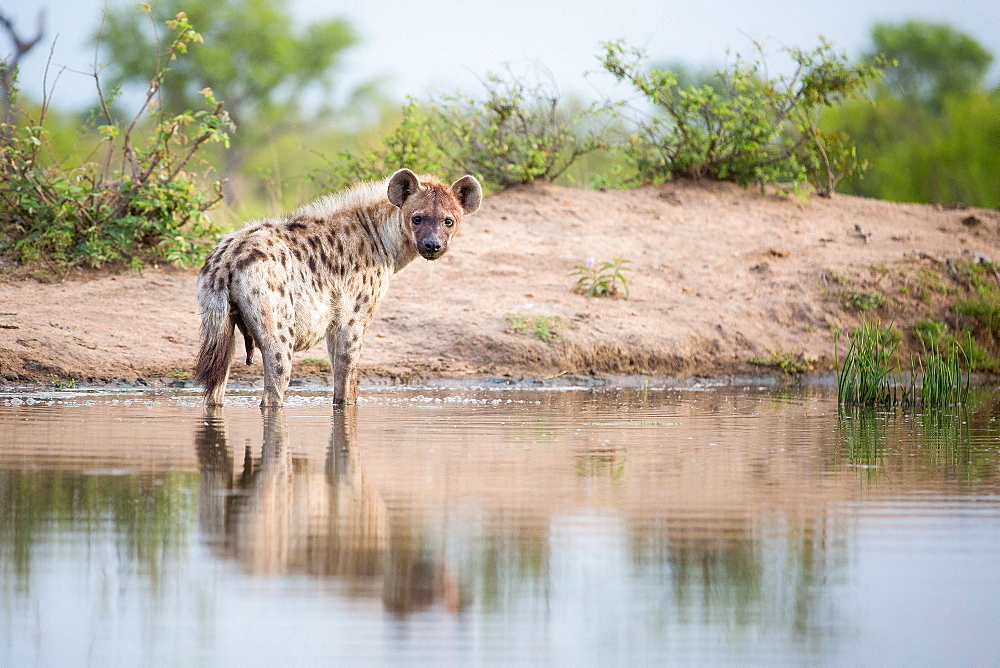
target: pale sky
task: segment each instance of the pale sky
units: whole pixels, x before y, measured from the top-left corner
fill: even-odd
[[[994,0],[849,0],[830,1],[762,0],[602,0],[479,0],[289,0],[295,17],[303,23],[330,16],[346,16],[363,38],[361,43],[349,52],[341,75],[345,85],[384,76],[389,97],[402,101],[406,95],[421,96],[429,90],[478,92],[476,77],[509,63],[519,73],[539,65],[550,70],[562,92],[588,96],[617,95],[609,76],[598,75],[586,80],[582,73],[598,70],[598,46],[601,41],[622,38],[647,50],[655,62],[682,62],[695,66],[719,66],[725,61],[727,49],[746,55],[754,53],[751,38],[764,43],[773,55],[773,68],[781,68],[781,46],[814,47],[820,34],[853,57],[867,48],[870,28],[876,21],[897,22],[913,18],[945,22],[973,36],[1000,58],[1000,2]],[[33,32],[38,8],[47,7],[46,40],[22,62],[21,87],[35,98],[40,97],[42,73],[54,38],[59,35],[53,52],[50,82],[60,66],[90,72],[94,56],[86,41],[99,22],[101,9],[126,5],[122,0],[0,0],[0,4],[25,34]],[[62,74],[55,92],[55,106],[81,108],[93,100],[91,78],[67,71]],[[996,82],[1000,66],[995,60],[990,79]],[[10,42],[2,40],[0,50],[9,52]]]

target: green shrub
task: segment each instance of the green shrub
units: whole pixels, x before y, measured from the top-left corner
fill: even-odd
[[[567,109],[554,85],[517,76],[508,70],[506,76],[490,72],[481,80],[486,93],[481,99],[462,92],[434,97],[423,103],[410,99],[398,128],[384,139],[380,148],[358,154],[343,152],[327,163],[327,173],[318,178],[334,189],[359,180],[380,179],[404,166],[414,170],[454,174],[467,173],[476,176],[489,193],[536,180],[554,181],[582,156],[606,147],[607,140],[600,124],[605,105],[594,104],[572,111]]]
[[[99,89],[103,124],[96,127],[101,141],[90,159],[75,167],[64,166],[63,160],[45,161],[51,151],[44,104],[37,117],[18,127],[5,126],[0,147],[0,252],[24,264],[87,265],[97,267],[110,262],[126,261],[139,269],[144,258],[184,265],[200,262],[210,247],[202,241],[218,233],[205,213],[222,198],[219,181],[204,186],[188,170],[202,146],[213,141],[228,145],[228,130],[233,128],[227,114],[208,88],[202,91],[208,109],[169,116],[151,111],[169,68],[162,66],[151,81],[144,104],[134,117],[125,121],[114,118],[111,101]],[[175,34],[162,61],[167,63],[186,52],[187,44],[201,40],[182,12],[167,25]]]
[[[508,70],[506,77],[490,72],[482,81],[486,96],[482,100],[463,93],[430,100],[429,109],[432,118],[431,133],[438,145],[442,146],[457,170],[476,175],[491,189],[500,189],[536,180],[553,181],[582,156],[605,147],[607,140],[596,126],[603,107],[595,103],[572,113],[566,109],[554,84],[540,81],[529,83],[526,77],[518,77]]]
[[[884,295],[880,291],[874,290],[856,290],[852,288],[843,290],[842,297],[846,304],[858,311],[865,311],[878,309],[884,303],[885,299]]]
[[[380,180],[405,167],[419,173],[443,173],[451,170],[446,165],[447,155],[433,140],[430,131],[431,120],[415,99],[411,98],[403,109],[401,121],[395,130],[382,139],[380,147],[364,151],[342,151],[331,159],[324,159],[325,163],[322,169],[312,173],[311,178],[326,190],[337,191],[359,182]]]
[[[616,257],[609,261],[596,261],[592,258],[588,258],[576,265],[569,275],[577,277],[575,291],[587,297],[605,296],[612,297],[622,294],[626,298],[629,293],[628,281],[625,272],[630,271],[630,260]]]
[[[864,93],[869,83],[882,73],[884,62],[848,66],[846,56],[834,52],[830,44],[824,41],[814,51],[785,50],[797,66],[791,77],[769,77],[762,57],[751,63],[738,58],[729,69],[717,71],[713,85],[681,86],[675,73],[645,66],[645,54],[618,41],[603,44],[602,66],[619,80],[628,82],[655,106],[657,113],[642,117],[626,147],[626,157],[634,164],[640,181],[659,181],[679,177],[727,180],[742,184],[787,184],[796,189],[811,183],[821,195],[830,195],[840,179],[863,168],[845,134],[821,132],[816,123],[818,113],[824,108]]]

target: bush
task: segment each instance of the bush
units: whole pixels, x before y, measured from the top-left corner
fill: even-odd
[[[65,159],[44,160],[53,153],[46,124],[47,105],[43,104],[37,117],[18,127],[4,126],[0,143],[0,252],[24,264],[49,262],[62,266],[82,264],[97,267],[110,262],[125,261],[140,269],[143,258],[183,265],[199,263],[210,248],[201,241],[218,233],[205,212],[222,199],[219,180],[205,187],[186,170],[205,143],[218,142],[228,145],[228,130],[233,127],[221,103],[217,102],[208,88],[202,91],[208,109],[169,116],[151,111],[169,68],[162,66],[152,78],[144,104],[134,117],[126,121],[116,119],[111,110],[112,103],[97,84],[103,123],[96,127],[100,141],[88,160],[75,167],[64,167]],[[184,53],[188,44],[201,39],[182,13],[167,25],[175,33],[162,61],[168,63]]]
[[[989,261],[973,259],[964,259],[953,263],[951,267],[956,279],[968,289],[968,297],[956,301],[954,307],[957,314],[971,320],[975,328],[982,331],[991,345],[995,343],[1000,331],[1000,271],[997,264]]]
[[[383,140],[381,148],[359,154],[343,153],[327,164],[328,173],[318,179],[332,188],[339,188],[356,181],[380,179],[402,167],[420,171],[473,174],[489,192],[536,180],[553,181],[584,155],[606,147],[607,141],[601,123],[606,106],[594,104],[575,111],[567,111],[554,85],[517,76],[508,70],[506,76],[490,72],[482,81],[485,95],[483,100],[461,92],[430,99],[422,104],[412,99],[404,109],[400,126]]]
[[[579,262],[568,275],[577,277],[574,291],[587,297],[607,296],[614,297],[620,294],[627,298],[629,294],[628,280],[625,273],[632,269],[628,266],[632,261],[616,257],[609,261],[596,261],[592,258]]]
[[[704,178],[733,181],[744,186],[751,184],[786,184],[795,189],[811,183],[820,195],[831,195],[839,180],[863,168],[849,140],[841,133],[822,133],[816,125],[819,111],[862,93],[884,68],[884,62],[852,66],[825,41],[813,51],[786,49],[797,68],[790,77],[768,77],[762,56],[751,63],[738,58],[730,68],[716,72],[713,85],[682,86],[674,72],[644,66],[645,54],[618,41],[603,44],[602,66],[620,81],[628,82],[654,106],[656,114],[639,116],[635,131],[625,148],[626,156],[636,169],[639,180],[656,182],[677,177]]]
[[[605,107],[591,105],[571,114],[560,102],[560,95],[554,84],[537,81],[532,84],[508,71],[506,77],[490,72],[482,82],[486,95],[483,100],[461,93],[430,100],[429,106],[432,122],[430,127],[431,135],[457,170],[475,175],[491,189],[501,189],[535,180],[554,181],[583,155],[606,147],[607,141],[600,130],[590,126],[599,125],[599,117]]]
[[[397,128],[383,139],[379,148],[358,152],[341,152],[331,159],[324,159],[326,165],[320,170],[314,170],[310,178],[326,190],[337,191],[359,182],[380,180],[405,167],[419,173],[443,173],[450,170],[446,167],[447,156],[434,142],[430,133],[430,119],[415,99],[410,98],[402,113],[402,117]]]

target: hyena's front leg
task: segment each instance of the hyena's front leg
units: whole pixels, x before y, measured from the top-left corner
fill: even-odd
[[[365,325],[357,320],[351,320],[346,324],[339,326],[332,324],[327,332],[326,338],[333,374],[334,395],[333,404],[355,404],[357,398],[358,372],[363,338],[365,331]]]

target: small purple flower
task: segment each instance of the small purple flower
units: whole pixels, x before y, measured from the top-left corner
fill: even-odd
[[[595,260],[592,258],[587,258],[584,263],[587,268],[593,268],[595,265]]]

